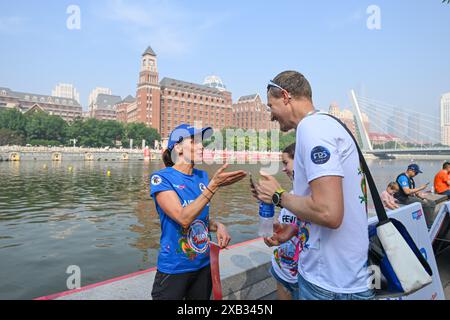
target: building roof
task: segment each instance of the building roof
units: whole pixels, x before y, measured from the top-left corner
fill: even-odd
[[[243,96],[238,99],[238,102],[251,101],[252,101],[256,100],[259,96],[259,94],[253,94],[251,95]]]
[[[110,109],[110,110],[114,109],[114,106],[122,101],[122,98],[119,96],[103,94],[98,94],[97,98],[95,102],[97,110],[98,109]]]
[[[149,46],[145,51],[143,54],[143,56],[144,56],[148,54],[156,57],[156,55],[152,48]]]
[[[164,77],[161,81],[160,84],[162,90],[169,88],[189,92],[193,93],[213,96],[223,98],[220,90],[203,85],[192,83],[174,79]]]
[[[136,100],[133,96],[129,95],[121,101],[123,102],[121,103],[132,103],[136,101]]]
[[[220,77],[219,77],[215,75],[211,75],[211,76],[206,77],[203,83],[203,85],[213,88],[215,88],[219,90],[220,91],[226,91],[227,88],[226,87]]]
[[[81,107],[81,106],[76,100],[62,97],[56,97],[48,95],[43,95],[31,93],[18,92],[10,90],[9,88],[4,87],[0,87],[0,96],[7,96],[15,98],[20,100],[24,102],[41,103],[45,103],[70,106]]]

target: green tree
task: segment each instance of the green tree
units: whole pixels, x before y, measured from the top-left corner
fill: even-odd
[[[294,131],[290,131],[292,132],[285,133],[281,133],[280,136],[280,152],[290,145],[296,142],[296,132]]]
[[[83,119],[78,117],[68,125],[67,130],[67,139],[71,140],[72,139],[76,139],[78,145],[80,145],[81,138],[83,135],[83,129],[84,123]]]
[[[20,135],[25,136],[26,132],[25,128],[26,128],[27,121],[26,117],[22,114],[22,112],[16,109],[7,109],[5,110],[1,110],[0,113],[0,128],[10,129]]]
[[[124,132],[122,139],[122,146],[126,147],[130,147],[130,139],[133,139],[133,146],[140,146],[142,140],[146,140],[146,145],[153,148],[155,141],[161,141],[161,137],[159,133],[158,133],[156,129],[147,127],[144,123],[130,123],[125,125]]]
[[[116,121],[108,120],[106,121],[100,121],[96,131],[97,134],[98,144],[99,147],[105,147],[107,146],[112,147],[116,147],[116,141],[120,141],[124,134],[124,125]]]
[[[0,128],[0,146],[5,145],[23,145],[25,141],[24,137],[17,132],[6,128]]]
[[[71,139],[77,139],[80,146],[85,147],[98,147],[98,140],[96,136],[96,129],[99,125],[99,121],[94,118],[90,118],[85,121],[81,121],[81,124],[77,122],[76,126],[69,130],[71,133]]]
[[[47,114],[46,112],[39,111],[31,113],[25,116],[27,120],[25,129],[26,133],[27,141],[38,140],[58,141],[62,144],[66,143],[65,142],[66,136],[67,124],[61,117]]]

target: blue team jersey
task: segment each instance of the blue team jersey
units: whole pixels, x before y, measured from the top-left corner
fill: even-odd
[[[169,167],[152,174],[150,179],[151,187],[151,195],[155,202],[157,211],[160,217],[162,233],[160,243],[161,246],[158,258],[158,263],[157,267],[160,272],[168,274],[177,274],[197,271],[205,267],[210,264],[209,251],[209,204],[205,207],[201,213],[188,229],[184,229],[177,223],[167,215],[162,210],[156,200],[156,194],[165,191],[174,191],[178,196],[181,205],[185,207],[197,199],[205,189],[209,182],[208,175],[205,171],[198,170],[194,168],[192,175],[187,175],[178,171],[173,168]]]
[[[401,187],[405,188],[405,187],[407,188],[411,188],[410,182],[407,176],[405,175],[401,175],[399,176],[397,181],[400,186]]]

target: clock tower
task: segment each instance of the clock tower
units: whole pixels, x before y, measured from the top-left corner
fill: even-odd
[[[159,132],[161,132],[160,124],[161,102],[161,92],[159,82],[159,75],[157,65],[157,57],[151,47],[149,46],[142,55],[138,85],[136,97],[137,109],[137,121],[145,124],[149,127],[155,128]]]

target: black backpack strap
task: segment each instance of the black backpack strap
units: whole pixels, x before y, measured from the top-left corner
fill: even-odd
[[[382,202],[375,183],[363,154],[355,138],[352,133],[344,123],[339,119],[329,114],[325,113],[320,113],[321,115],[325,115],[331,117],[343,126],[353,140],[357,149],[363,173],[364,173],[371,193],[372,199],[374,203],[379,222],[379,224],[383,224],[389,221],[386,211]]]

